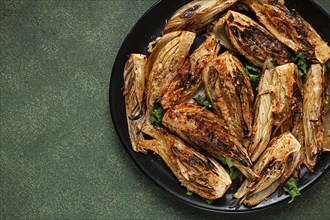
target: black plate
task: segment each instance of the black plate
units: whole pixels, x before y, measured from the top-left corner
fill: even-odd
[[[114,126],[121,141],[129,154],[141,170],[158,184],[162,188],[180,200],[193,206],[206,210],[218,212],[249,212],[262,209],[271,206],[289,198],[285,193],[279,196],[277,192],[261,203],[257,206],[252,208],[241,206],[238,210],[228,207],[233,202],[231,194],[238,188],[234,185],[226,194],[223,198],[214,201],[212,205],[209,205],[196,195],[190,196],[186,195],[187,190],[181,186],[179,182],[159,157],[151,153],[147,155],[136,153],[132,150],[129,138],[126,121],[124,99],[122,95],[123,79],[123,71],[125,63],[129,54],[134,53],[138,53],[147,54],[147,44],[159,36],[164,26],[166,20],[180,7],[191,0],[161,0],[148,10],[141,18],[132,29],[124,41],[119,51],[112,70],[110,85],[110,108]],[[329,26],[330,18],[317,4],[310,0],[302,0],[298,1],[292,0],[286,0],[287,7],[296,9],[318,32],[327,42],[329,42],[330,30]],[[330,163],[330,154],[324,154],[319,162],[315,172],[311,174],[304,167],[302,170],[303,177],[299,180],[297,184],[300,190],[303,190],[314,183],[323,174],[327,171]]]

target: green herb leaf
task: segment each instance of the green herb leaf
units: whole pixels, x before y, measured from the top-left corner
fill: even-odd
[[[205,202],[210,205],[213,203],[213,200],[205,199],[204,200]]]
[[[287,188],[288,187],[284,187],[284,191],[288,193],[291,197],[291,199],[288,203],[294,202],[293,201],[296,196],[302,195],[301,194],[297,186],[296,187],[296,183],[292,180],[291,180],[289,181],[288,181],[286,185],[289,187]]]
[[[188,191],[187,190],[186,195],[190,196],[194,194],[190,191]]]
[[[229,168],[233,167],[233,162],[232,162],[230,157],[226,157],[225,160],[226,160],[226,164],[227,164]]]
[[[226,157],[220,157],[218,158],[225,166],[226,164]]]
[[[160,126],[162,124],[162,120],[163,116],[165,113],[164,109],[160,106],[156,107],[151,111],[150,119],[150,122],[155,125]]]
[[[240,179],[242,176],[242,175],[240,171],[234,166],[232,161],[231,158],[226,156],[227,157],[222,157],[218,159],[225,165],[228,166],[229,169],[226,169],[232,180],[234,180],[239,177]]]
[[[310,62],[307,60],[305,58],[303,54],[304,53],[299,52],[292,60],[292,62],[296,63],[296,64],[298,67],[298,75],[301,77],[305,77],[307,73],[310,66]]]
[[[229,174],[232,180],[234,180],[238,178],[241,178],[242,176],[241,172],[235,167],[230,167],[229,170]]]
[[[248,64],[246,64],[245,68],[245,72],[249,77],[252,82],[258,82],[260,79],[260,75],[258,69]]]
[[[210,99],[205,100],[201,95],[196,96],[198,97],[193,98],[195,102],[201,105],[205,106],[209,108],[212,108],[212,104]]]

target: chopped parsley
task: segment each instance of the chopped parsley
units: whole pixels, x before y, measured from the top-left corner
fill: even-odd
[[[310,66],[310,62],[307,60],[305,58],[303,54],[304,53],[299,52],[292,60],[292,62],[296,63],[296,64],[298,67],[298,75],[301,77],[305,77],[307,73]]]
[[[288,203],[294,202],[293,201],[296,196],[302,195],[301,194],[297,186],[296,187],[296,183],[292,180],[291,180],[286,183],[286,184],[288,187],[289,188],[285,187],[283,188],[285,192],[286,192],[291,196],[291,200]]]
[[[234,180],[238,178],[238,177],[241,178],[242,176],[241,172],[234,166],[232,161],[231,158],[230,158],[226,156],[226,157],[219,158],[221,162],[225,165],[227,165],[229,169],[227,169],[227,171],[233,181]]]
[[[197,97],[193,98],[195,102],[201,105],[205,106],[209,108],[212,108],[212,104],[210,99],[204,99],[203,96],[199,95]]]
[[[252,82],[258,82],[260,79],[260,75],[258,69],[248,64],[246,64],[245,68],[245,72],[249,77]]]
[[[193,192],[189,191],[188,192],[187,190],[186,195],[190,196],[193,195]]]
[[[162,119],[165,113],[165,110],[160,106],[159,106],[152,109],[150,117],[150,121],[153,125],[160,126],[161,126],[162,122]]]
[[[210,205],[213,203],[213,200],[205,199],[204,200],[205,202]]]

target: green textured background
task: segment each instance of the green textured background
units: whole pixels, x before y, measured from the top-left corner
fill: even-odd
[[[0,193],[1,211],[0,219],[99,218],[114,219],[170,219],[174,218],[187,219],[236,219],[237,216],[212,213],[195,209],[178,201],[157,186],[137,168],[120,143],[113,127],[109,111],[108,96],[108,88],[112,66],[118,50],[124,38],[138,19],[157,0],[33,0],[0,0],[0,44],[1,58],[0,62],[1,80],[1,147],[0,175],[1,189]],[[330,216],[329,188],[330,174],[329,172],[292,204],[284,203],[262,212],[240,216],[245,217],[276,219],[325,219]],[[330,2],[326,0],[316,1],[329,13]]]

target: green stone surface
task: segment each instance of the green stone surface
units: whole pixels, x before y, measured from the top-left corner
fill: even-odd
[[[108,100],[109,83],[112,66],[121,43],[132,27],[141,16],[157,0],[0,0],[0,46],[1,58],[0,62],[1,116],[0,181],[0,219],[87,219],[223,219],[251,218],[256,219],[325,219],[330,217],[330,176],[329,172],[291,204],[285,202],[264,211],[250,214],[235,215],[211,213],[194,208],[182,203],[157,186],[139,170],[124,149],[116,135],[110,116]],[[326,0],[317,0],[321,7],[330,13],[330,2]]]

